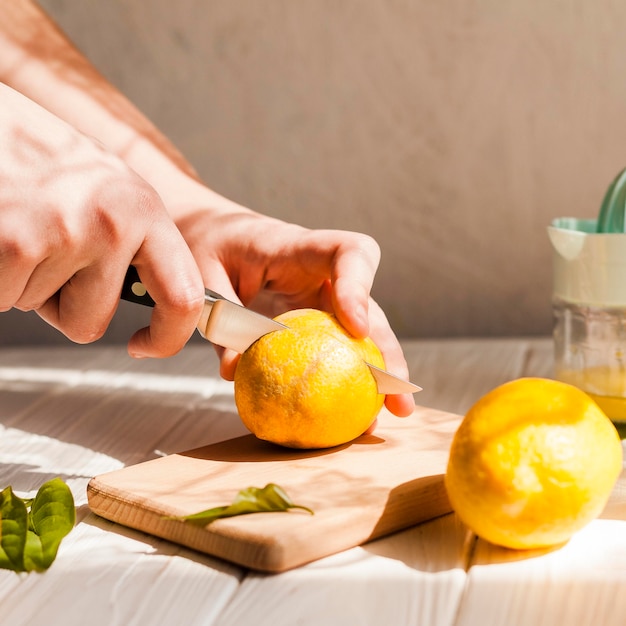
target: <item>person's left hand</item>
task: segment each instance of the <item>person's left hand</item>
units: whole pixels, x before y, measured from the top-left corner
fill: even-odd
[[[288,310],[308,307],[321,309],[335,314],[342,325],[355,337],[371,337],[382,351],[388,371],[408,380],[408,367],[399,343],[382,310],[369,295],[380,258],[379,245],[368,235],[338,230],[312,230],[265,216],[235,205],[236,209],[224,211],[196,211],[178,219],[177,224],[198,263],[206,286],[225,297],[271,317]],[[387,408],[397,416],[410,416],[415,406],[413,396],[409,394],[387,396],[385,402]],[[221,375],[228,380],[233,380],[238,356],[235,352],[216,348],[221,359]]]

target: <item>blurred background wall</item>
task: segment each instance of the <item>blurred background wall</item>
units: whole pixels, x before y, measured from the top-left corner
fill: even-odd
[[[92,62],[173,140],[213,189],[259,211],[311,227],[358,230],[375,236],[384,254],[373,291],[399,337],[548,334],[551,330],[551,253],[545,230],[553,216],[595,217],[608,184],[626,162],[626,38],[622,35],[626,5],[616,0],[552,0],[367,0],[176,0],[42,0],[41,4]],[[31,316],[11,311],[2,316],[0,343],[65,341]],[[111,341],[125,340],[146,313],[125,304],[106,337]]]

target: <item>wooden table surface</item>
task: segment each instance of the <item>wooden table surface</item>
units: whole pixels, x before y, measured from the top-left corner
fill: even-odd
[[[46,573],[26,575],[0,570],[0,625],[48,626],[213,625],[395,625],[455,626],[505,624],[509,626],[567,624],[598,626],[623,625],[626,620],[626,479],[623,474],[604,513],[559,550],[527,553],[501,550],[473,536],[453,513],[282,574],[268,575],[249,571],[101,519],[87,509],[85,490],[90,477],[144,460],[245,434],[234,407],[232,384],[219,379],[217,360],[209,346],[191,345],[169,360],[132,361],[123,346],[97,346],[0,349],[0,488],[10,484],[21,495],[34,493],[43,481],[59,475],[71,486],[77,503],[77,526],[63,542],[56,561]],[[502,382],[527,375],[552,376],[552,348],[550,338],[520,339],[413,341],[404,344],[412,379],[425,388],[416,398],[421,405],[462,414],[483,394]]]

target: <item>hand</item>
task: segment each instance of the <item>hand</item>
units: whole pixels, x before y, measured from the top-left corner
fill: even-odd
[[[382,350],[389,370],[405,378],[408,370],[400,347],[382,311],[368,296],[379,261],[378,245],[368,237],[354,233],[306,229],[261,216],[229,202],[207,189],[172,143],[119,92],[98,73],[33,2],[0,3],[0,82],[0,125],[0,280],[11,287],[0,296],[0,310],[11,308],[33,309],[75,341],[93,341],[103,333],[117,304],[127,265],[134,264],[157,304],[149,329],[143,329],[130,340],[129,351],[136,356],[165,356],[179,350],[199,320],[203,295],[199,269],[170,219],[174,218],[192,251],[207,286],[270,315],[295,307],[311,306],[334,312],[343,325],[358,338],[369,334]],[[414,407],[413,396],[387,396],[386,406],[397,415],[408,415]],[[234,372],[233,355],[222,354],[222,369],[227,378]],[[112,156],[83,135],[97,138],[128,165]],[[58,118],[32,104],[39,101]],[[8,83],[32,100],[28,100],[9,89]],[[172,217],[165,216],[160,196]]]
[[[207,286],[223,295],[271,317],[290,309],[308,307],[317,308],[334,313],[345,328],[356,337],[371,336],[382,351],[389,372],[408,379],[408,369],[400,346],[382,310],[369,296],[381,252],[375,241],[366,235],[339,230],[311,230],[264,216],[231,204],[231,210],[190,212],[176,222],[195,257]],[[397,416],[409,415],[415,407],[413,397],[407,394],[387,396],[386,407]],[[221,373],[224,378],[232,380],[238,357],[234,352],[217,348],[221,358]]]
[[[156,303],[150,326],[137,332],[129,341],[129,352],[135,356],[167,356],[181,349],[193,332],[203,307],[203,286],[201,276],[191,253],[154,190],[119,159],[88,138],[12,89],[0,84],[0,285],[0,309],[36,310],[40,316],[77,343],[93,342],[104,333],[118,304],[123,279],[129,264],[135,265]]]

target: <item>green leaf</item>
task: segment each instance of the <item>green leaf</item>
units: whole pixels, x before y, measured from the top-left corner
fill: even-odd
[[[10,486],[0,493],[0,568],[9,569],[16,571],[42,571],[48,568],[55,559],[61,541],[73,528],[75,521],[75,506],[71,491],[61,479],[55,478],[43,484],[33,499],[22,499],[14,495]]]
[[[36,571],[40,572],[46,569],[41,540],[36,534],[36,533],[29,529],[26,535],[26,541],[23,552],[23,571]]]
[[[16,571],[24,571],[23,555],[28,525],[28,514],[26,506],[21,499],[14,494],[11,487],[7,487],[0,494],[0,568]]]
[[[59,546],[62,540],[72,529],[75,523],[75,509],[73,497],[69,488],[61,479],[55,478],[42,485],[32,503],[30,513],[30,520],[32,524],[32,530],[28,533],[25,551],[25,564],[27,568],[42,571],[50,566],[56,557]]]
[[[239,491],[232,504],[213,508],[186,516],[175,518],[183,521],[202,526],[207,525],[217,519],[247,514],[265,512],[282,512],[291,509],[302,509],[313,515],[311,508],[293,503],[281,486],[271,483],[262,488],[250,487]]]

